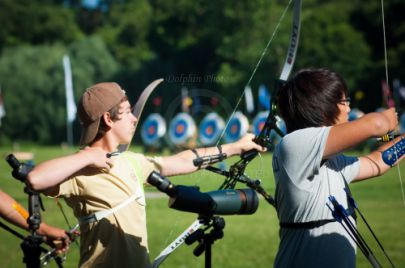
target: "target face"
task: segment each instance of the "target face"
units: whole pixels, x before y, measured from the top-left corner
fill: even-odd
[[[265,122],[269,113],[269,111],[264,111],[258,113],[253,120],[252,125],[253,134],[258,135],[259,135],[265,124]]]
[[[226,142],[228,143],[236,141],[246,134],[248,130],[249,124],[247,117],[240,112],[239,111],[235,113],[233,117],[230,121],[226,130],[225,137]]]
[[[169,136],[170,140],[173,144],[178,145],[186,144],[189,140],[195,133],[196,129],[194,120],[192,118],[189,114],[185,113],[178,113],[172,120],[170,124],[169,131]]]
[[[143,143],[150,146],[153,145],[158,145],[158,141],[165,135],[166,131],[166,123],[162,116],[158,114],[154,113],[156,114],[150,114],[145,120],[142,126],[141,131],[141,136]]]
[[[225,124],[223,119],[216,113],[208,113],[201,122],[199,126],[199,131],[200,129],[199,136],[202,145],[211,145],[216,143],[218,138],[220,137],[222,131],[223,131]]]

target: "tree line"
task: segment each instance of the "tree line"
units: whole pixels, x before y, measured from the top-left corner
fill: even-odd
[[[31,141],[43,144],[56,144],[66,140],[66,113],[62,57],[69,54],[72,66],[75,101],[89,85],[102,81],[116,81],[126,89],[131,102],[135,102],[144,87],[154,79],[163,77],[166,81],[156,93],[163,99],[160,106],[147,105],[145,112],[155,111],[163,113],[183,87],[212,90],[224,96],[231,104],[235,105],[276,25],[280,26],[251,84],[255,95],[260,84],[264,84],[271,90],[283,64],[291,32],[292,6],[288,10],[284,19],[279,21],[281,15],[288,4],[289,0],[260,0],[242,1],[220,0],[214,1],[180,0],[143,0],[97,1],[95,6],[86,6],[83,1],[41,0],[2,0],[0,6],[0,81],[6,114],[0,127],[0,145],[17,141]],[[381,1],[346,0],[338,1],[304,0],[302,5],[301,32],[295,69],[311,67],[328,67],[340,72],[347,81],[355,106],[366,112],[372,111],[382,105],[381,82],[385,77],[384,45]],[[385,1],[384,9],[389,79],[399,78],[405,80],[405,67],[401,64],[405,59],[405,26],[404,19],[405,3],[400,0]],[[74,122],[76,142],[79,134],[78,122]]]

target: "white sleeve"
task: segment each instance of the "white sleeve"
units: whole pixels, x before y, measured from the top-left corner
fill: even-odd
[[[279,156],[283,167],[291,179],[296,180],[303,180],[317,174],[320,168],[326,142],[330,131],[330,127],[319,127],[315,128],[308,128],[299,130],[291,133],[282,140],[278,147]]]
[[[331,162],[335,167],[338,171],[339,170],[348,184],[356,178],[359,172],[360,168],[359,160],[358,157],[344,156],[346,155],[340,154],[335,156]]]

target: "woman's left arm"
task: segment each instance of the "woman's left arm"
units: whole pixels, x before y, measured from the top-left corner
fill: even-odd
[[[379,176],[387,172],[391,167],[384,162],[382,157],[382,153],[405,137],[405,134],[399,137],[398,137],[392,141],[385,143],[376,150],[369,154],[365,156],[359,157],[360,164],[360,168],[358,176],[352,182],[364,180],[378,176]],[[400,159],[395,162],[393,166],[399,164],[403,160],[404,156],[403,155]]]

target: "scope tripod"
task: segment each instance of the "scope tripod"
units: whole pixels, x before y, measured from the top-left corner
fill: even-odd
[[[26,184],[24,191],[28,196],[28,201],[29,215],[27,222],[29,227],[30,235],[23,238],[23,242],[20,245],[24,255],[23,260],[27,268],[37,268],[41,267],[41,260],[40,256],[43,249],[40,245],[44,242],[43,237],[38,234],[37,231],[41,223],[41,209],[44,210],[41,198],[39,193],[30,189]],[[30,165],[22,164],[14,157],[15,156],[11,154],[7,156],[6,160],[13,169],[12,173],[13,177],[25,184],[28,173],[34,168]],[[62,264],[63,260],[58,256],[53,256],[58,266],[59,267],[63,267]]]
[[[190,245],[196,241],[200,242],[194,250],[193,249],[193,254],[198,257],[205,251],[205,268],[212,268],[212,245],[217,239],[221,239],[224,235],[223,230],[225,226],[225,221],[222,217],[216,216],[200,216],[200,220],[205,226],[205,227],[197,230],[185,239],[185,244]],[[213,228],[210,230],[208,229]]]

